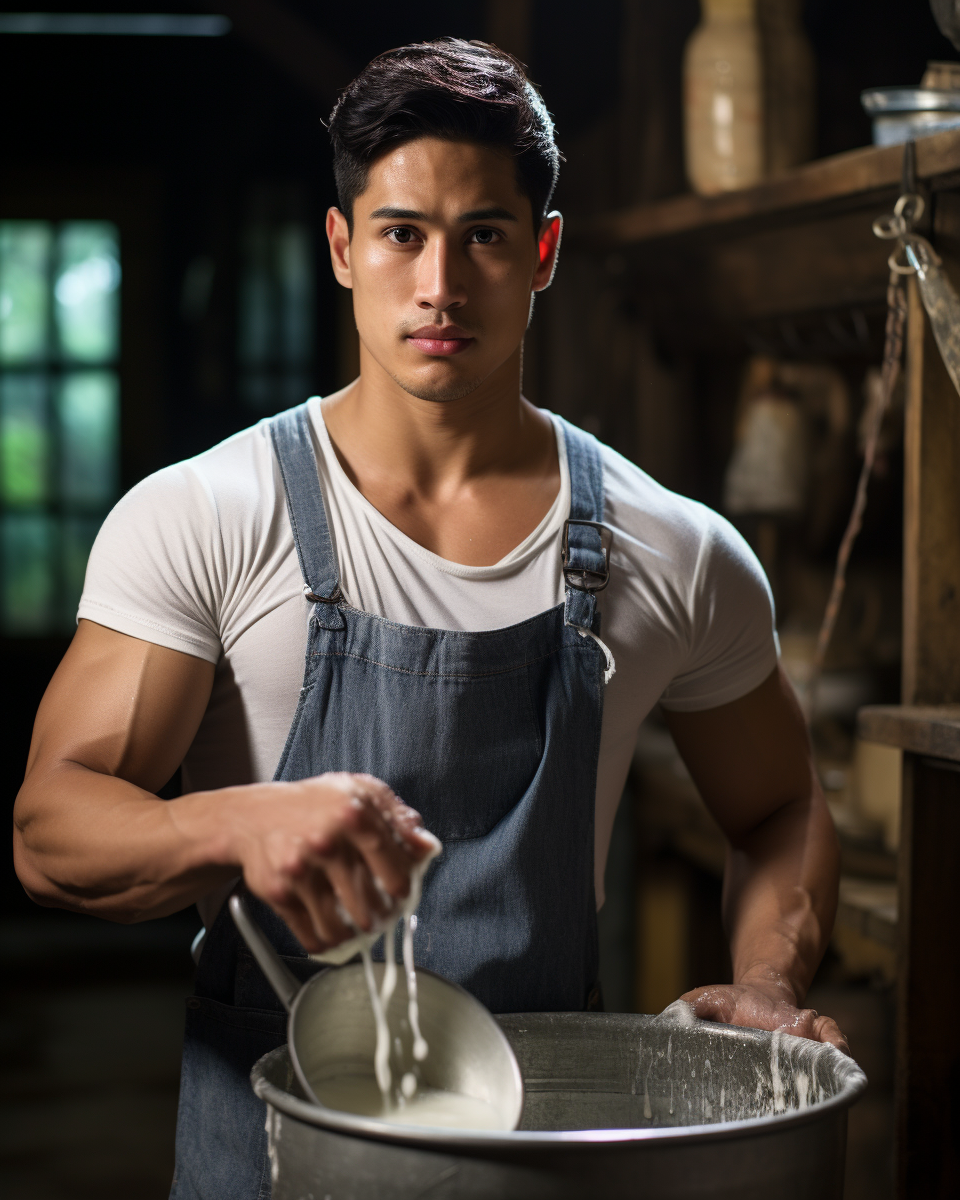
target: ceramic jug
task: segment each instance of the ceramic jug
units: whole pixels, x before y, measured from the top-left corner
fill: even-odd
[[[751,186],[764,177],[763,75],[761,43],[755,0],[701,0],[702,20],[686,45],[684,59],[686,172],[695,191],[709,194]]]

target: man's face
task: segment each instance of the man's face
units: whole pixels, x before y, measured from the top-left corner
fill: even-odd
[[[529,320],[533,293],[550,283],[559,232],[559,218],[545,222],[539,242],[534,236],[530,200],[518,190],[513,159],[509,155],[475,144],[423,138],[405,144],[379,158],[370,168],[367,188],[354,203],[352,238],[348,237],[344,215],[331,208],[326,223],[337,280],[353,290],[354,315],[363,347],[381,368],[408,393],[432,401],[456,400],[471,393],[485,382],[518,370],[522,339]]]

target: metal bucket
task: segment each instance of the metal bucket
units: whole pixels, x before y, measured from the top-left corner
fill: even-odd
[[[285,1047],[270,1053],[256,1063],[251,1077],[256,1094],[266,1102],[274,1200],[492,1200],[667,1200],[710,1197],[714,1200],[827,1200],[842,1197],[847,1110],[867,1083],[861,1068],[833,1047],[797,1038],[699,1021],[687,1025],[659,1017],[618,1014],[514,1014],[497,1018],[514,1049],[524,1078],[525,1106],[519,1131],[503,1133],[403,1128],[318,1107],[304,1100]]]

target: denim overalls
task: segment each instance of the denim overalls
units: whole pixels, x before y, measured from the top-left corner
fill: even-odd
[[[416,962],[463,985],[494,1012],[584,1010],[598,971],[594,881],[594,809],[604,685],[604,653],[592,634],[600,633],[595,592],[607,583],[607,554],[600,539],[604,500],[600,457],[595,439],[564,422],[572,498],[563,541],[564,603],[511,627],[475,633],[402,626],[350,607],[340,594],[337,557],[326,518],[306,405],[276,416],[270,423],[307,596],[313,602],[301,698],[274,778],[294,781],[329,771],[368,772],[381,778],[418,811],[445,847],[426,877],[414,945]],[[286,1015],[240,938],[225,905],[206,938],[187,1015],[177,1132],[176,1200],[259,1200],[271,1194],[263,1105],[252,1092],[248,1074],[257,1058],[285,1041]],[[305,980],[316,968],[292,934],[267,906],[248,896],[251,910],[295,974]]]

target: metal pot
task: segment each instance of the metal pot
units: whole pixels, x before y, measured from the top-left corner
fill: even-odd
[[[861,93],[862,106],[873,122],[873,140],[876,145],[884,146],[897,144],[960,126],[960,90],[911,86],[894,86],[869,89]]]
[[[288,1013],[288,1064],[297,1078],[301,1094],[332,1119],[347,1118],[363,1128],[379,1128],[383,1123],[373,1118],[362,1118],[324,1108],[317,1097],[325,1082],[343,1076],[372,1076],[376,1037],[373,1013],[362,964],[325,968],[302,985],[286,967],[249,914],[239,893],[232,895],[229,902],[232,918]],[[397,1079],[406,1071],[416,1071],[424,1087],[454,1092],[481,1100],[496,1111],[502,1131],[514,1130],[520,1121],[524,1100],[522,1076],[510,1043],[488,1010],[467,991],[435,974],[419,967],[416,972],[421,1025],[430,1047],[424,1062],[415,1064],[407,1021],[407,988],[403,970],[399,971],[396,989],[388,1007],[388,1021],[395,1040],[391,1061]],[[381,982],[385,964],[372,965],[378,987]]]
[[[524,1078],[526,1103],[519,1132],[495,1133],[392,1127],[315,1106],[305,1099],[285,1048],[269,1053],[256,1064],[251,1077],[256,1094],[266,1102],[274,1200],[406,1200],[425,1195],[431,1200],[637,1200],[704,1200],[838,1200],[842,1196],[847,1110],[867,1083],[857,1064],[832,1047],[796,1038],[705,1022],[682,1024],[648,1016],[584,1013],[506,1015],[497,1019],[517,1055]]]

